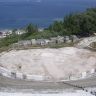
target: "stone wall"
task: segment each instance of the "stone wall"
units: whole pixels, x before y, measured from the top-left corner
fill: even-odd
[[[68,43],[72,43],[70,42],[74,43],[78,41],[79,39],[77,36],[73,35],[69,36],[61,36],[53,37],[49,39],[35,39],[29,40],[17,41],[19,42],[12,45],[14,48],[16,47],[25,46],[23,47],[32,46],[37,46],[35,45],[44,46],[54,44]]]
[[[9,71],[8,69],[1,67],[0,68],[0,76],[3,76],[11,78],[16,79],[28,80],[39,81],[43,81],[44,79],[44,81],[49,79],[49,77],[48,76],[34,75],[24,74],[22,73]]]
[[[38,81],[50,81],[52,78],[48,76],[36,75],[25,74],[17,72],[12,72],[7,69],[6,69],[2,67],[0,67],[0,76],[4,76],[9,78],[18,79],[25,80]],[[63,77],[61,81],[65,81],[68,80],[66,81],[72,80],[76,80],[88,78],[94,76],[96,76],[96,69],[90,69],[92,70],[86,72],[82,72],[82,73],[77,75],[73,74],[75,75],[72,74],[68,76],[67,75],[64,79]]]
[[[96,42],[96,36],[92,37],[90,37],[84,38],[78,43],[76,47],[81,48],[88,48],[92,42]]]

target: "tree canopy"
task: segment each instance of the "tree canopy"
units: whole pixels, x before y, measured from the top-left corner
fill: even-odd
[[[27,34],[30,35],[38,31],[38,30],[37,26],[33,25],[34,24],[29,24],[26,28]]]
[[[61,32],[62,30],[62,35],[67,34],[72,35],[73,34],[83,36],[89,36],[96,32],[96,8],[91,8],[89,9],[88,9],[84,12],[75,14],[71,14],[67,16],[65,16],[64,20],[60,22],[61,21],[56,21],[52,24],[50,25],[48,29],[51,31]]]

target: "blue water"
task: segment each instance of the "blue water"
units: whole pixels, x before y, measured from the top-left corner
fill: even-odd
[[[12,28],[20,28],[27,25],[29,23],[37,24],[40,27],[46,27],[50,24],[55,20],[61,20],[65,17],[64,16],[69,14],[70,13],[81,12],[86,10],[86,8],[96,7],[96,0],[44,0],[40,2],[39,1],[37,2],[31,2],[33,1],[28,2],[24,1],[20,2],[0,2],[0,29],[9,28],[9,29]]]

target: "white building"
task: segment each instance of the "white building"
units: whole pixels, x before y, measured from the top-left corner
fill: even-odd
[[[43,32],[44,30],[44,28],[38,28],[38,32]]]
[[[12,30],[1,30],[0,33],[0,38],[6,38],[4,37],[8,36],[12,34]]]
[[[23,30],[18,30],[14,32],[16,33],[14,34],[21,35],[25,33],[27,32]]]

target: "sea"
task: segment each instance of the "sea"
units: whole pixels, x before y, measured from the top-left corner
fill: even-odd
[[[77,13],[85,11],[88,8],[92,8],[96,7],[96,0],[23,0],[25,1],[21,0],[22,1],[18,0],[16,1],[14,0],[12,1],[8,0],[10,1],[5,0],[4,2],[2,1],[4,0],[0,1],[0,29],[9,29],[22,28],[26,26],[30,23],[34,24],[35,25],[36,25],[41,28],[45,28],[49,26],[51,24],[56,20],[63,20],[64,16],[74,13]]]

